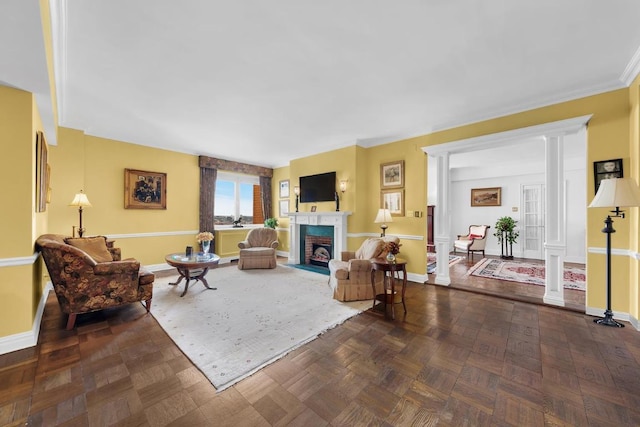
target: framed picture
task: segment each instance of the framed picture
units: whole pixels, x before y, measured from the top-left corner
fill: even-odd
[[[501,206],[501,187],[495,187],[491,188],[485,188],[471,189],[471,207],[494,206]]]
[[[317,207],[318,206],[315,205],[311,206],[311,212],[316,212]]]
[[[623,178],[623,166],[622,159],[613,159],[602,161],[594,162],[594,172],[595,192],[597,193],[600,183],[603,179],[618,178]]]
[[[124,188],[125,209],[166,209],[167,173],[153,172],[131,169],[125,169],[125,190]]]
[[[282,198],[287,198],[290,196],[289,185],[289,180],[283,180],[279,182],[279,197]]]
[[[397,161],[381,164],[380,176],[381,180],[381,189],[390,188],[399,188],[404,187],[404,161]]]
[[[280,218],[287,217],[289,212],[289,201],[288,199],[286,200],[280,200],[279,203],[279,216]]]
[[[49,190],[49,180],[50,180],[48,172],[50,170],[48,166],[48,148],[43,132],[38,131],[36,134],[36,180],[35,178],[36,186],[36,212],[42,212],[46,211],[47,197]]]
[[[405,209],[404,208],[404,189],[396,189],[394,190],[381,190],[381,207],[389,210],[392,216],[404,216]]]

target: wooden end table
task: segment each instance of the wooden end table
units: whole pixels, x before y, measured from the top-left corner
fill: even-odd
[[[377,301],[383,302],[384,312],[386,317],[387,305],[391,305],[391,311],[392,319],[395,319],[394,304],[402,302],[405,314],[407,313],[405,301],[405,294],[407,282],[406,260],[397,257],[395,261],[389,261],[385,258],[377,258],[372,260],[371,283],[374,295],[373,306],[374,308]],[[376,271],[383,271],[384,276],[383,283],[384,294],[376,294],[375,277]],[[396,279],[400,281],[400,272],[402,272],[400,295],[396,290],[395,285]]]
[[[207,254],[197,253],[187,257],[185,253],[175,253],[166,255],[165,259],[168,264],[176,268],[180,275],[179,279],[174,283],[169,283],[169,285],[177,285],[181,282],[183,278],[186,279],[184,290],[180,296],[183,297],[187,292],[190,280],[201,281],[206,288],[214,291],[218,288],[211,288],[208,283],[205,277],[210,268],[217,268],[220,258],[217,254]]]

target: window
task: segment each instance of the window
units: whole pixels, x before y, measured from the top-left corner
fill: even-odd
[[[259,177],[255,176],[224,172],[218,172],[216,183],[215,203],[214,212],[214,221],[216,225],[231,225],[235,220],[240,219],[241,224],[252,224],[256,221],[262,222],[260,218],[256,218],[253,211],[261,211],[261,206],[253,206],[260,203]],[[256,198],[256,190],[258,194]]]

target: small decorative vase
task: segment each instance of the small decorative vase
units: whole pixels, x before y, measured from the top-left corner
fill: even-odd
[[[394,254],[390,252],[389,252],[386,257],[387,261],[390,262],[394,262],[396,258]]]
[[[209,253],[210,247],[211,242],[209,241],[202,241],[202,249],[204,254],[208,254]]]

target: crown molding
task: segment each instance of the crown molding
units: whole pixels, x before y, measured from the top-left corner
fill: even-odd
[[[620,80],[626,87],[630,86],[633,81],[640,73],[640,46],[634,54],[628,64],[621,76]]]
[[[458,120],[454,121],[440,123],[433,126],[433,132],[438,132],[476,123],[489,120],[508,116],[549,106],[558,104],[563,102],[567,102],[616,90],[626,87],[620,80],[615,80],[586,88],[565,92],[557,96],[542,98],[534,101],[511,105],[482,113],[469,115]]]
[[[56,89],[56,97],[58,113],[58,120],[61,125],[64,125],[66,116],[65,111],[65,105],[67,78],[67,0],[49,0],[53,50],[54,74]]]

